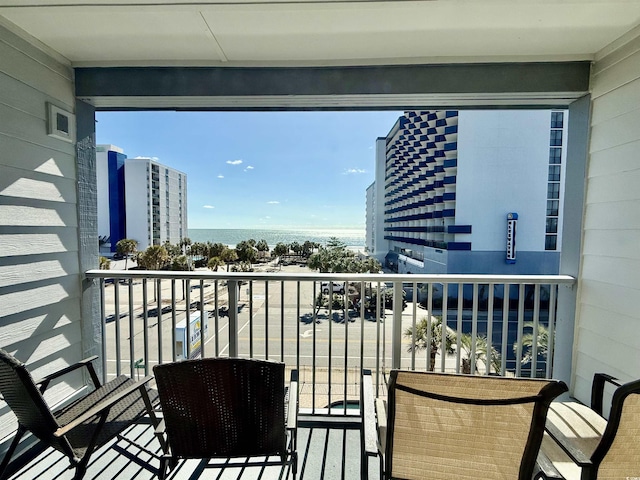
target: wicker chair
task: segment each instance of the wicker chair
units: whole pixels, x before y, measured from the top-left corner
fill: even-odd
[[[567,390],[566,384],[559,381],[391,370],[388,387],[388,413],[383,410],[387,407],[381,400],[376,405],[379,436],[376,440],[376,422],[370,418],[374,411],[371,387],[364,385],[371,380],[363,376],[363,394],[370,398],[362,398],[363,411],[364,441],[362,476],[367,477],[367,456],[380,456],[381,479],[465,479],[490,478],[530,480],[536,471],[536,460],[543,435],[546,415],[549,405],[554,398]]]
[[[45,444],[58,450],[68,457],[72,467],[76,469],[74,479],[79,480],[84,476],[91,454],[98,448],[119,435],[122,431],[148,412],[153,416],[152,405],[157,399],[157,394],[147,388],[146,384],[152,377],[136,382],[125,376],[120,376],[102,386],[91,363],[96,357],[91,357],[54,373],[36,382],[23,363],[5,351],[0,349],[0,392],[4,401],[8,404],[18,419],[18,430],[0,466],[0,479],[9,465],[10,460],[24,434],[29,431]],[[57,411],[52,412],[42,396],[51,381],[82,367],[86,367],[94,385],[95,390]]]
[[[298,400],[297,371],[292,371],[291,382],[287,393],[285,386],[283,363],[246,359],[212,358],[159,365],[154,367],[163,419],[157,433],[164,451],[160,464],[159,477],[164,480],[168,467],[173,468],[179,459],[242,458],[258,456],[280,456],[279,462],[226,462],[223,466],[290,465],[295,479],[297,469],[296,436]]]
[[[618,380],[607,374],[595,373],[592,385],[591,407],[575,402],[555,402],[551,405],[547,421],[547,430],[551,436],[543,441],[542,449],[550,459],[566,465],[567,455],[574,465],[569,462],[567,472],[579,476],[582,480],[640,478],[640,379],[622,385]],[[616,387],[613,393],[608,421],[603,416],[603,399],[606,382]]]

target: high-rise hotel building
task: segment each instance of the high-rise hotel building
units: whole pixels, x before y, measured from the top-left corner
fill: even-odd
[[[185,173],[163,165],[151,158],[127,158],[121,149],[112,145],[98,145],[96,153],[98,190],[98,234],[102,241],[109,245],[111,252],[115,251],[117,241],[123,238],[130,238],[138,241],[138,250],[143,250],[152,245],[161,245],[166,241],[175,244],[187,236],[187,177]]]
[[[367,250],[386,266],[401,273],[553,274],[559,271],[564,168],[568,112],[543,110],[453,110],[447,111],[409,111],[400,117],[387,136],[376,140],[376,179],[367,192]]]

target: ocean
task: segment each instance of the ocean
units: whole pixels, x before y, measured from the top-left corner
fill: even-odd
[[[306,229],[299,229],[188,229],[188,236],[194,242],[204,242],[221,243],[234,247],[243,240],[255,239],[257,241],[264,239],[272,249],[279,242],[287,244],[295,242],[302,244],[306,241],[316,242],[324,246],[331,237],[336,237],[352,249],[364,249],[365,239],[365,229],[338,229],[334,228],[324,229],[319,228],[313,229]]]

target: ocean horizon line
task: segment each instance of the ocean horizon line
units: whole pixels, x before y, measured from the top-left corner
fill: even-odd
[[[365,240],[365,228],[334,228],[316,227],[310,228],[300,227],[298,228],[211,228],[207,229],[197,228],[188,228],[188,236],[192,241],[205,243],[209,241],[213,243],[221,243],[232,246],[236,245],[242,241],[253,239],[257,241],[265,240],[271,248],[279,243],[290,244],[294,242],[302,243],[310,241],[325,245],[332,238],[337,238],[349,247],[364,248]]]

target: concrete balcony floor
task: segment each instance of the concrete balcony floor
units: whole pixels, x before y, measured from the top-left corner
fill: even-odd
[[[298,432],[298,480],[347,480],[360,478],[360,424],[355,418],[347,421],[333,421],[310,416],[302,416]],[[88,480],[103,480],[124,479],[149,480],[157,478],[158,458],[161,450],[150,423],[140,423],[128,428],[123,435],[126,440],[114,440],[94,453],[84,478]],[[293,479],[288,467],[271,466],[267,467],[257,466],[242,468],[220,468],[224,460],[211,460],[188,460],[180,463],[168,476],[169,480],[188,480],[204,479],[229,480],[233,479],[250,480]],[[75,470],[68,469],[69,463],[66,457],[51,447],[43,451],[36,451],[27,462],[8,478],[12,480],[72,480]],[[377,461],[369,461],[372,480],[378,478]]]

